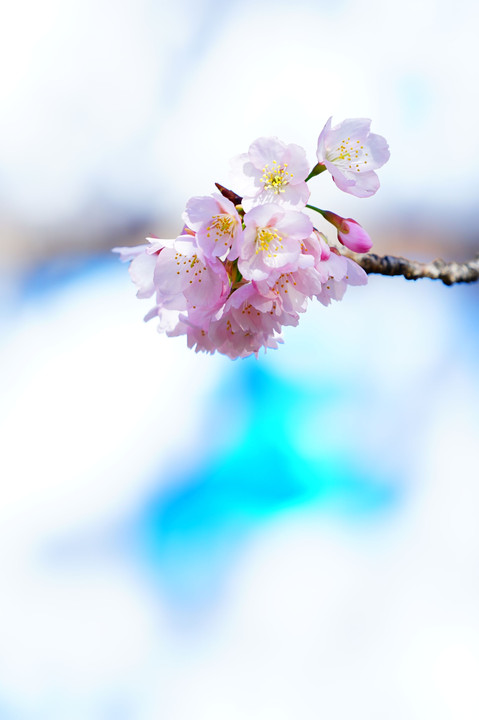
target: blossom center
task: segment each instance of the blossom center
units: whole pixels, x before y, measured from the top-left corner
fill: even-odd
[[[279,194],[285,192],[286,187],[293,176],[293,174],[287,171],[288,163],[284,163],[283,165],[278,165],[276,161],[273,161],[272,168],[267,164],[264,166],[260,180],[263,184],[265,190],[270,190],[275,194]]]
[[[327,159],[331,162],[340,164],[347,168],[347,169],[359,172],[367,168],[362,167],[369,162],[365,159],[369,154],[364,152],[364,145],[362,145],[360,140],[353,141],[349,136],[347,139],[343,139],[337,148],[327,152]]]
[[[201,282],[201,275],[206,268],[195,253],[192,257],[188,257],[176,251],[174,259],[178,268],[176,274],[181,276],[185,279],[188,275],[189,279],[189,284],[193,284],[193,282]],[[191,270],[192,275],[189,274]]]
[[[215,235],[214,240],[216,242],[221,239],[227,234],[232,239],[237,223],[236,219],[230,215],[225,214],[213,215],[210,224],[207,228],[207,237],[211,237],[211,231]],[[224,245],[229,245],[226,241]]]
[[[282,293],[288,293],[288,286],[294,285],[295,286],[297,284],[292,274],[290,273],[288,274],[283,274],[279,277],[274,286],[273,289],[278,295]]]
[[[260,252],[266,252],[269,257],[276,255],[275,251],[283,247],[282,239],[283,239],[275,228],[266,227],[258,229],[256,240],[256,255]]]

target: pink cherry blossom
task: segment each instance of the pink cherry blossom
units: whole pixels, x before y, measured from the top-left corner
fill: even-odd
[[[298,321],[297,312],[285,311],[278,292],[264,284],[262,291],[257,284],[253,282],[244,285],[233,292],[225,306],[225,312],[229,313],[241,330],[269,336],[275,333],[280,334],[282,325],[296,325]]]
[[[247,211],[259,204],[270,203],[276,203],[291,208],[301,210],[309,200],[310,192],[305,180],[309,172],[309,166],[304,149],[298,145],[292,144],[287,145],[276,137],[265,138],[261,137],[251,144],[248,152],[234,158],[231,163],[232,181],[235,189],[243,198],[243,207]]]
[[[265,330],[256,331],[253,329],[243,329],[231,312],[226,312],[218,320],[211,323],[209,331],[209,336],[218,351],[226,355],[232,359],[236,359],[242,357],[246,357],[252,354],[258,355],[259,351],[263,348],[277,348],[279,342],[283,342],[280,334],[274,331],[271,333]],[[263,313],[262,317],[264,321],[268,315]]]
[[[207,328],[197,325],[188,316],[181,314],[175,328],[167,332],[170,337],[186,335],[188,347],[194,348],[196,352],[204,352],[213,353],[217,351],[233,359],[249,356],[253,353],[257,355],[261,348],[270,348],[277,347],[278,342],[282,342],[281,335],[273,329],[269,330],[258,321],[257,327],[253,327],[252,322],[250,327],[244,322],[244,318],[252,315],[257,319],[257,312],[252,310],[245,305],[238,313],[243,313],[243,322],[239,322],[230,309],[224,308],[218,318],[213,318]],[[261,318],[266,319],[266,313],[260,313]]]
[[[379,179],[375,171],[388,161],[390,155],[387,142],[382,136],[370,132],[371,120],[361,118],[345,120],[335,127],[331,127],[331,118],[329,118],[318,139],[317,153],[318,163],[325,166],[331,174],[336,185],[342,190],[358,197],[368,197],[374,194],[379,188]]]
[[[209,259],[217,257],[233,260],[238,257],[240,244],[242,236],[242,224],[240,216],[232,202],[218,193],[214,193],[210,196],[193,197],[188,201],[184,215],[184,219],[188,227],[196,233],[196,242],[198,247],[202,249],[204,256]]]
[[[323,281],[321,292],[316,295],[317,299],[324,305],[329,305],[332,299],[337,301],[341,300],[345,293],[348,285],[362,285],[367,284],[368,278],[364,270],[354,261],[346,257],[341,255],[333,249],[328,260],[323,261],[317,266],[318,272],[322,275]]]
[[[270,289],[265,281],[256,283],[260,292],[274,299],[277,314],[281,314],[281,324],[286,325],[297,324],[298,314],[306,311],[308,298],[312,298],[321,291],[322,286],[319,274],[315,268],[311,266],[292,272],[282,273]],[[297,322],[290,322],[294,318]]]
[[[194,237],[184,235],[179,237],[172,247],[164,247],[159,254],[155,266],[153,280],[157,296],[158,305],[181,311],[189,308],[193,310],[206,308],[213,312],[223,303],[229,291],[229,279],[224,265],[216,258],[208,263],[200,254]]]
[[[278,205],[270,203],[253,208],[244,216],[245,230],[238,263],[238,267],[245,280],[269,280],[274,284],[277,278],[285,269],[296,270],[300,262],[301,248],[301,242],[311,234],[313,227],[309,218],[303,213],[284,209]]]

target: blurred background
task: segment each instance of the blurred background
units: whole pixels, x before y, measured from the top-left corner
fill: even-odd
[[[328,118],[367,117],[390,144],[391,161],[379,172],[382,186],[376,197],[364,201],[341,193],[324,174],[311,182],[312,202],[359,221],[374,238],[376,252],[464,260],[477,252],[479,64],[475,2],[354,0],[238,1],[67,0],[20,0],[5,7],[0,32],[2,112],[0,116],[0,441],[0,720],[290,720],[476,719],[479,715],[478,286],[446,287],[436,282],[371,276],[368,288],[350,288],[343,301],[330,309],[313,303],[298,328],[286,329],[284,346],[259,357],[236,361],[189,352],[184,338],[167,339],[141,321],[150,304],[138,301],[125,266],[109,252],[113,246],[138,244],[149,234],[174,238],[188,197],[212,192],[214,181],[228,184],[228,160],[265,134],[305,146],[313,165],[318,134]]]

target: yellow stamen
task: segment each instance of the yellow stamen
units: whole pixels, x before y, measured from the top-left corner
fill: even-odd
[[[266,227],[264,228],[259,228],[257,232],[256,241],[256,255],[260,252],[267,252],[269,258],[275,255],[274,251],[283,247],[282,238],[275,228]]]
[[[288,163],[284,163],[283,165],[278,165],[276,161],[273,161],[273,167],[271,170],[269,164],[265,165],[261,179],[260,179],[263,184],[265,190],[270,190],[275,194],[279,194],[284,192],[288,184],[293,177],[293,175],[287,171]]]

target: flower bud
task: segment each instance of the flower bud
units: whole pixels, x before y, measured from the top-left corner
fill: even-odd
[[[373,243],[366,231],[354,220],[350,218],[346,219],[339,216],[329,211],[324,211],[322,214],[329,222],[335,226],[338,232],[338,240],[346,247],[354,252],[361,253],[367,253],[371,248]]]

